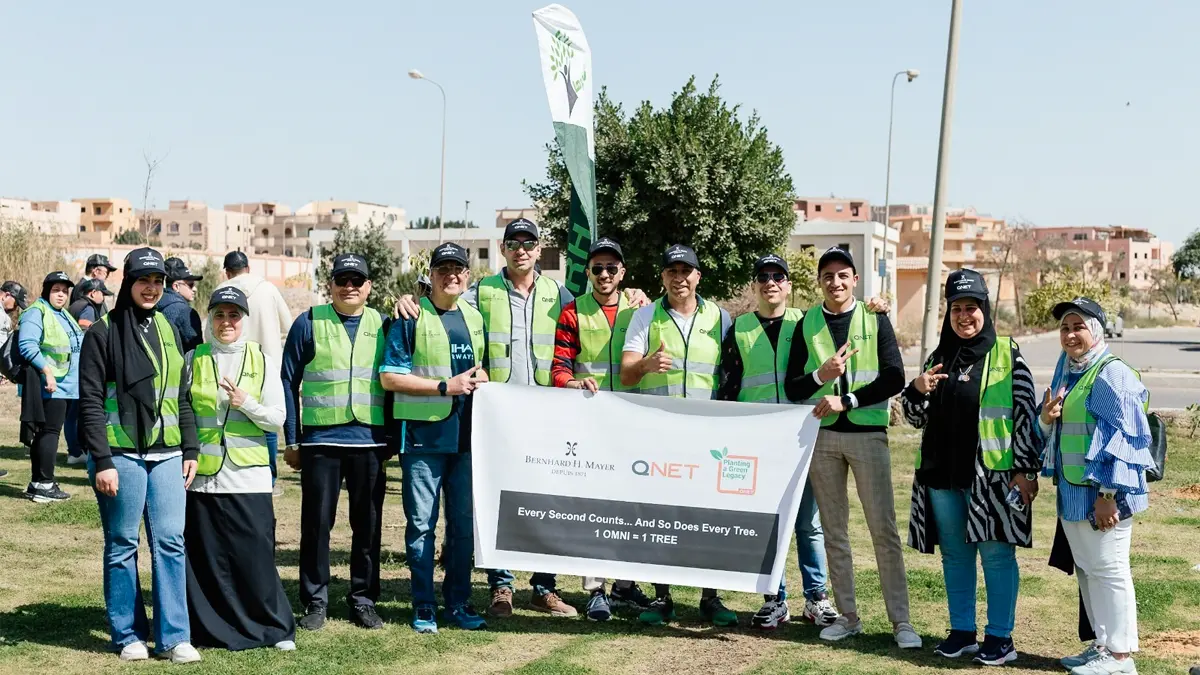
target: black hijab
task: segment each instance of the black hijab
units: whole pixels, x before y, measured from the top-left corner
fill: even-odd
[[[109,327],[108,331],[107,360],[113,372],[119,413],[123,422],[132,414],[136,430],[135,442],[140,455],[147,451],[146,437],[158,418],[158,393],[154,388],[155,366],[143,327],[149,325],[157,308],[144,309],[137,305],[132,298],[132,287],[137,278],[131,274],[125,273],[113,310],[108,315]]]
[[[919,480],[928,486],[943,489],[968,488],[973,480],[979,440],[978,431],[980,388],[986,375],[983,363],[997,339],[985,282],[975,270],[963,269],[950,274],[946,287],[947,307],[939,343],[924,368],[942,363],[940,372],[950,377],[940,382],[929,398],[928,421],[922,440],[922,465],[918,473]],[[952,327],[951,306],[954,300],[971,297],[977,301],[984,317],[983,327],[976,335],[966,339],[959,337]]]

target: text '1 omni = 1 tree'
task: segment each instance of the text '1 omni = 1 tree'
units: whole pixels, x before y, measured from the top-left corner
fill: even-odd
[[[706,92],[697,91],[694,76],[664,109],[656,110],[645,100],[630,117],[602,89],[596,104],[595,131],[598,234],[615,238],[623,245],[628,271],[624,285],[654,293],[661,289],[661,259],[666,248],[679,242],[695,249],[703,268],[700,294],[720,300],[736,295],[749,281],[754,260],[767,252],[782,253],[795,221],[793,183],[785,169],[782,150],[770,142],[756,112],[743,122],[738,117],[740,106],[730,106],[718,96],[719,82],[715,77]],[[549,157],[545,182],[524,183],[525,190],[542,212],[541,224],[548,239],[561,249],[565,246],[570,206],[570,183],[561,151],[554,143],[546,145]]]

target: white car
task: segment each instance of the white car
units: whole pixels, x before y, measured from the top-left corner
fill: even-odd
[[[1105,337],[1108,338],[1116,337],[1120,338],[1123,337],[1124,327],[1124,322],[1122,317],[1118,315],[1113,319],[1109,319],[1105,328]]]

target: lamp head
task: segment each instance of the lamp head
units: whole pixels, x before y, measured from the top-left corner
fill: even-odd
[[[909,69],[905,71],[908,82],[912,82],[916,78],[919,76],[919,70],[915,69]]]
[[[424,79],[424,75],[420,71],[416,69],[412,69],[408,71],[408,76],[413,79],[419,80]],[[910,71],[911,73],[916,71]],[[914,76],[910,76],[910,79]]]

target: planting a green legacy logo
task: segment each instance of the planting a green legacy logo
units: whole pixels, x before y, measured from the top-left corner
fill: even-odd
[[[754,456],[730,455],[727,448],[709,450],[711,455],[720,463],[717,482],[717,491],[724,494],[755,495],[758,463],[758,458]]]

